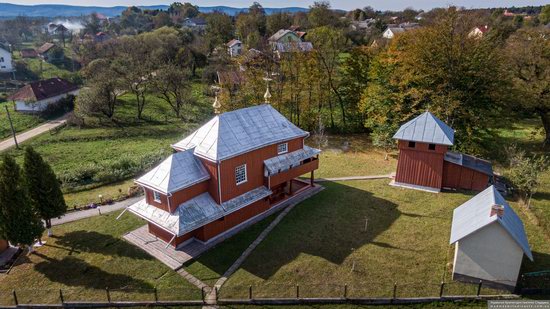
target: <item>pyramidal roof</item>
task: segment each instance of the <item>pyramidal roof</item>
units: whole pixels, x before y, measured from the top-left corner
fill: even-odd
[[[534,260],[532,255],[522,221],[494,186],[491,186],[475,196],[454,210],[452,223],[450,243],[454,243],[481,229],[486,226],[496,222],[502,226],[519,245],[530,260]],[[492,205],[498,205],[504,207],[504,212],[502,216],[495,215],[491,215]]]
[[[195,184],[211,178],[200,160],[194,156],[192,150],[187,150],[189,151],[178,152],[170,156],[143,176],[135,181],[140,184],[158,191],[162,193],[167,194],[186,188]]]
[[[400,127],[393,137],[394,139],[411,141],[453,146],[454,140],[454,130],[439,119],[429,112],[424,112],[424,113],[406,123]]]
[[[216,116],[185,138],[171,146],[177,150],[183,150],[194,149],[194,154],[215,162],[226,159],[257,149],[273,144],[300,137],[307,137],[309,133],[297,127],[282,115],[269,104],[255,106],[224,113]]]

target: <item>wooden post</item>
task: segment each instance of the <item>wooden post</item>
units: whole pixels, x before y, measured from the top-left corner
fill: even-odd
[[[60,288],[59,293],[61,304],[64,304],[64,297],[61,289]]]
[[[111,303],[111,300],[109,288],[106,288],[106,294],[108,302]]]
[[[482,280],[480,280],[478,285],[477,292],[477,297],[479,297],[481,292],[482,284],[483,283]]]
[[[348,290],[348,286],[346,283],[344,286],[344,298],[347,298]]]
[[[368,224],[368,218],[365,218],[365,221],[364,232],[367,232]]]
[[[252,287],[250,284],[249,289],[249,299],[251,300],[253,298],[253,294]]]
[[[12,121],[7,105],[5,105],[5,108],[10,125],[13,137],[15,143],[16,149],[19,149],[18,143],[17,141],[16,134]]]
[[[296,298],[299,299],[300,297],[300,292],[299,285],[296,285]]]
[[[292,195],[293,195],[292,184],[293,183],[292,178],[289,182],[289,194]]]
[[[443,282],[441,282],[440,289],[439,297],[442,298],[443,296],[445,283]]]
[[[17,307],[19,305],[17,295],[15,290],[13,290],[12,295],[13,293],[14,302]]]
[[[206,303],[205,296],[205,291],[204,287],[205,286],[201,287],[201,292],[202,302],[205,303]]]
[[[155,302],[158,302],[158,292],[156,286],[154,289],[154,296]]]
[[[393,291],[393,295],[392,299],[394,300],[396,299],[397,289],[397,282],[394,283]]]
[[[314,171],[311,171],[310,180],[310,184],[313,188],[314,184]]]
[[[219,298],[218,292],[218,288],[216,286],[214,289],[215,293],[215,297],[216,301],[217,302]]]

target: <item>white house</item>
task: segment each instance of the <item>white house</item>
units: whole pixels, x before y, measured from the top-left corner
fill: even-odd
[[[242,54],[242,43],[241,41],[237,39],[233,39],[226,44],[228,48],[228,52],[231,57],[233,57],[238,56]]]
[[[488,32],[489,28],[486,24],[485,26],[479,26],[472,29],[468,35],[468,37],[473,38],[479,38],[483,37],[486,32]]]
[[[30,83],[26,85],[10,96],[9,95],[8,100],[15,102],[15,110],[23,112],[40,112],[46,109],[49,104],[55,103],[70,95],[77,95],[80,89],[75,85],[61,78],[50,78],[52,79],[43,80]]]
[[[453,266],[453,280],[475,283],[482,281],[487,286],[509,290],[513,290],[516,285],[524,254],[533,262],[533,257],[524,228],[522,221],[493,185],[454,210],[451,231],[450,243],[455,245],[455,252]]]
[[[7,44],[0,43],[0,73],[5,73],[14,71],[12,59],[12,54],[10,48]]]
[[[405,32],[405,30],[404,28],[394,27],[388,27],[384,32],[382,35],[382,37],[387,39],[391,39],[397,34]]]
[[[183,26],[186,27],[196,30],[200,32],[205,30],[207,25],[207,21],[203,18],[197,18],[186,18],[183,22]]]

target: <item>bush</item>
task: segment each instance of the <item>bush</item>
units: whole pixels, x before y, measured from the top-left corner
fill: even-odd
[[[44,118],[50,118],[62,115],[73,110],[74,109],[75,95],[68,95],[68,96],[54,103],[48,104],[44,110],[40,112],[40,116]]]

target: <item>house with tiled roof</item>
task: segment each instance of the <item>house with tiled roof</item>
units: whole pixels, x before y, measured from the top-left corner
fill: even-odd
[[[36,50],[37,53],[39,57],[40,57],[44,60],[49,62],[57,60],[61,60],[64,56],[63,52],[61,52],[57,55],[53,52],[55,49],[56,45],[53,43],[49,42],[45,43]]]
[[[468,35],[468,37],[473,38],[482,38],[489,30],[488,24],[483,26],[478,26],[472,29]]]
[[[486,287],[501,288],[513,291],[516,285],[524,255],[533,262],[533,257],[522,221],[494,186],[490,186],[454,210],[451,229],[450,244],[455,244],[455,251],[453,265],[453,279],[477,284],[481,281]]]
[[[8,97],[8,100],[15,102],[15,110],[22,112],[40,112],[45,110],[48,106],[48,105],[56,103],[70,95],[77,95],[79,91],[78,86],[66,80],[59,78],[51,78],[49,79],[32,82],[26,85]]]
[[[314,185],[313,180],[314,172],[319,166],[319,150],[306,146],[304,140],[310,135],[289,121],[269,104],[263,104],[217,115],[185,138],[171,146],[176,152],[135,182],[142,187],[145,193],[145,198],[127,208],[131,212],[147,221],[149,232],[175,248],[191,239],[206,242],[262,214],[281,201]],[[310,181],[297,180],[297,176],[309,174]]]
[[[450,151],[448,148],[454,144],[454,130],[442,121],[428,111],[403,124],[393,136],[398,142],[399,153],[397,170],[392,185],[434,192],[438,192],[443,188],[481,191],[488,187],[493,181],[493,172],[491,163],[467,154]]]

